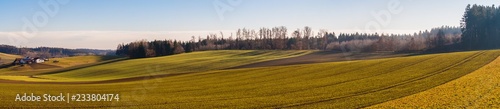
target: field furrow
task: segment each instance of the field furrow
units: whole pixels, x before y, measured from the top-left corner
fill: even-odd
[[[373,93],[385,90],[399,86],[409,84],[409,83],[424,79],[444,72],[445,71],[469,61],[474,58],[482,54],[484,54],[484,52],[479,52],[455,64],[449,66],[443,69],[441,69],[437,71],[414,78],[408,80],[402,81],[398,83],[389,85],[384,87],[380,87],[375,89],[358,92],[351,94],[333,98],[322,100],[315,101],[311,102],[301,103],[289,106],[281,107],[282,108],[300,106],[309,105],[317,103],[326,102],[339,99],[357,96]]]

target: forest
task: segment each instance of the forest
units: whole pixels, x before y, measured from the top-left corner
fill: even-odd
[[[467,50],[482,49],[495,49],[500,48],[500,7],[490,6],[472,5],[468,5],[464,13],[461,24],[462,32],[463,33],[462,38],[463,48]]]

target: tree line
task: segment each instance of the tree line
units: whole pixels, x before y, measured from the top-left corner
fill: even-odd
[[[463,47],[468,50],[475,49],[491,49],[500,48],[500,7],[490,6],[472,5],[468,5],[466,8],[461,22]]]
[[[337,33],[324,30],[314,33],[310,27],[306,27],[294,30],[289,33],[285,26],[269,28],[261,28],[257,30],[243,28],[237,30],[235,35],[231,34],[228,37],[221,32],[217,34],[213,33],[208,35],[204,38],[192,36],[190,41],[164,40],[147,41],[143,40],[133,42],[126,44],[119,44],[117,48],[116,54],[133,58],[140,58],[162,56],[177,54],[187,52],[211,50],[323,50],[349,52],[375,52],[379,51],[400,52],[418,52],[447,45],[452,45],[460,42],[461,31],[459,27],[451,27],[445,26],[412,34],[381,34],[375,33],[371,34],[365,33]]]
[[[128,56],[132,58],[141,58],[150,57],[163,56],[177,54],[187,52],[191,52],[194,50],[191,46],[195,43],[189,42],[184,42],[168,40],[157,40],[149,42],[145,40],[139,40],[141,41],[132,42],[128,44],[119,44],[117,49],[116,52],[117,55],[124,55]]]

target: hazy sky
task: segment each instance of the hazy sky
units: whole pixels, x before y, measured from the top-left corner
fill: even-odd
[[[315,30],[324,29],[336,32],[373,32],[396,33],[411,33],[444,25],[458,26],[462,15],[467,4],[491,5],[500,3],[496,0],[63,0],[59,1],[55,0],[0,0],[0,44],[34,47],[39,46],[47,46],[73,48],[84,48],[115,49],[117,44],[143,39],[153,40],[158,39],[173,39],[188,40],[192,35],[205,37],[209,33],[223,32],[227,35],[239,28],[247,28],[256,29],[264,27],[286,26],[289,31],[309,26]],[[57,4],[45,9],[46,3]]]

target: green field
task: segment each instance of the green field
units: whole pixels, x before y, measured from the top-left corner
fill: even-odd
[[[488,108],[492,109],[496,108],[500,108],[500,57],[491,63],[467,75],[460,78],[439,86],[426,91],[420,92],[416,94],[402,98],[380,104],[370,107],[375,109],[382,108]]]
[[[252,62],[267,55],[272,56],[279,54],[286,54],[283,56],[293,56],[297,51],[283,53],[283,51],[277,52],[267,51],[263,53],[252,51],[210,51],[163,57],[123,61],[45,76],[52,78],[65,80],[61,78],[84,80],[93,80],[119,78],[141,75],[169,73],[179,73],[201,69],[198,73],[164,77],[155,79],[145,78],[141,81],[136,81],[117,83],[87,84],[15,84],[1,83],[0,87],[5,87],[0,93],[0,107],[69,107],[94,108],[102,107],[135,108],[361,108],[385,102],[418,93],[446,83],[468,74],[480,68],[494,60],[500,55],[500,51],[477,51],[426,55],[394,58],[354,61],[322,63],[271,67],[219,70]],[[68,93],[94,93],[98,94],[111,93],[117,93],[121,95],[120,102],[74,102],[70,103],[62,102],[17,102],[13,100],[18,93],[47,93],[51,94]],[[284,57],[280,56],[275,58],[265,57],[259,61]],[[211,58],[201,58],[197,57],[213,57]]]
[[[229,50],[223,51],[212,51],[188,53],[184,54],[154,58],[138,59],[129,60],[112,63],[105,65],[86,68],[65,72],[48,75],[42,75],[38,77],[62,81],[92,81],[109,80],[143,76],[149,76],[171,74],[190,73],[214,70],[225,69],[242,65],[276,59],[286,58],[304,55],[313,52],[311,51],[266,51],[244,50],[233,51]]]

